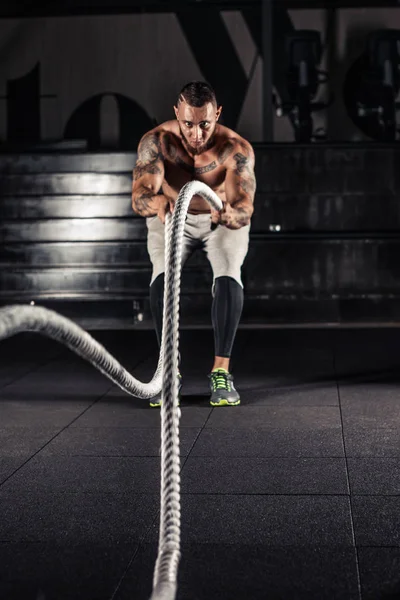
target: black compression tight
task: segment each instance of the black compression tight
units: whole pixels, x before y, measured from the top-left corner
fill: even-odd
[[[212,322],[214,331],[215,349],[215,356],[230,358],[234,341],[242,312],[244,295],[242,286],[234,279],[226,276],[215,278],[214,296],[212,306]]]
[[[150,287],[150,305],[158,342],[159,346],[161,347],[162,332],[163,316],[163,307],[164,285],[164,273],[162,273],[153,282]]]
[[[241,315],[243,306],[243,289],[232,277],[222,276],[215,279],[214,296],[212,306],[212,323],[214,332],[215,350],[215,356],[226,357],[230,357]],[[164,282],[164,274],[160,274],[155,280],[150,287],[150,304],[158,341],[161,346],[163,310]]]

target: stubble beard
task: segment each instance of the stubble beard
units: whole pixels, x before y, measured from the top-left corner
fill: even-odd
[[[179,125],[180,131],[183,144],[184,148],[191,154],[195,155],[199,155],[205,152],[211,148],[215,143],[215,139],[216,125],[208,141],[200,146],[196,147],[191,145],[187,140],[182,131],[180,124]]]

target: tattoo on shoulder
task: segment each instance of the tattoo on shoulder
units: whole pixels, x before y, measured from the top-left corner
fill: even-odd
[[[138,158],[133,172],[134,180],[137,180],[145,174],[159,174],[162,172],[160,167],[157,163],[163,160],[163,155],[161,150],[160,137],[160,132],[155,133],[149,133],[144,136],[139,144],[138,153]]]
[[[218,162],[221,166],[231,154],[233,152],[235,145],[232,141],[228,139],[221,146],[218,152]]]
[[[240,174],[247,170],[249,170],[249,165],[250,161],[248,157],[243,154],[239,152],[234,155],[234,159],[236,163],[236,171]]]
[[[161,149],[160,136],[160,132],[153,132],[145,135],[142,139],[139,145],[138,152],[138,160],[143,163],[149,162],[153,162],[159,159],[162,159],[163,157]]]

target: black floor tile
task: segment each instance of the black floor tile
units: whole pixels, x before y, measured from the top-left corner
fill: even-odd
[[[400,418],[398,400],[393,399],[381,401],[378,397],[375,401],[366,401],[362,403],[355,400],[342,407],[343,429],[346,450],[346,454],[351,457],[373,456],[378,457],[400,457],[400,443],[399,438]]]
[[[299,407],[289,406],[278,407],[268,406],[239,406],[228,409],[214,409],[206,425],[207,428],[241,427],[245,428],[264,429],[266,430],[282,428],[296,430],[309,430],[310,432],[317,432],[323,430],[332,429],[341,430],[340,413],[338,407],[329,406],[315,407],[303,406]]]
[[[42,450],[40,456],[49,455],[80,456],[129,456],[134,457],[159,456],[161,443],[160,425],[158,428],[114,428],[108,427],[86,428],[77,427],[65,429],[48,445]],[[180,454],[185,457],[192,447],[200,431],[200,428],[183,427],[180,432]]]
[[[334,395],[336,392],[336,381],[333,374],[318,373],[313,371],[308,373],[300,366],[298,372],[291,372],[287,371],[280,375],[260,371],[242,370],[233,373],[234,376],[235,386],[244,398],[246,393],[259,390],[262,398],[262,394],[274,394],[276,389],[279,393],[283,390],[311,390],[321,388],[333,388]],[[337,404],[337,402],[332,402],[332,398],[329,398],[329,402],[324,402],[327,404]]]
[[[53,398],[44,400],[40,397],[17,396],[14,400],[6,400],[0,399],[0,421],[2,427],[25,427],[29,428],[36,427],[64,427],[70,424],[78,417],[93,403],[94,399],[90,398],[83,401],[81,396],[74,394],[71,398],[62,400],[58,397]]]
[[[310,358],[306,363],[300,362],[294,363],[295,359],[288,356],[274,357],[274,362],[270,361],[267,365],[263,364],[240,365],[237,370],[232,372],[235,378],[235,383],[239,389],[243,389],[243,382],[250,379],[256,384],[261,385],[267,389],[272,389],[284,387],[292,388],[296,387],[320,385],[331,385],[335,383],[335,376],[332,365],[317,364],[315,360]]]
[[[343,452],[342,434],[339,408],[331,406],[312,407],[306,406],[245,406],[228,409],[215,409],[206,424],[205,429],[200,436],[194,450],[196,454],[204,453],[209,454],[210,449],[215,452],[215,446],[221,447],[224,454],[228,452],[226,446],[230,444],[231,450],[235,456],[245,456],[249,453],[254,456],[260,448],[261,456],[340,456]],[[206,432],[214,429],[219,431],[210,434]],[[230,443],[233,437],[234,447]],[[228,430],[221,434],[222,429]]]
[[[382,495],[400,495],[400,464],[398,458],[379,458],[370,457],[366,458],[348,458],[348,464],[351,494]]]
[[[0,403],[5,402],[19,402],[17,401],[34,402],[84,402],[87,404],[96,400],[102,397],[109,385],[108,382],[106,388],[100,387],[81,385],[77,382],[71,385],[64,384],[60,378],[57,383],[51,384],[43,381],[40,385],[29,381],[24,381],[20,380],[18,383],[14,383],[0,390]]]
[[[216,456],[212,457],[190,457],[183,468],[182,477],[182,493],[202,494],[348,494],[345,459],[315,458],[298,459],[288,458],[270,459],[256,457],[250,458],[234,458],[227,456]]]
[[[200,600],[223,599],[242,600],[247,597],[256,600],[286,600],[290,599],[303,600],[359,600],[355,552],[353,548],[338,548],[315,547],[305,548],[275,547],[239,544],[235,547],[218,544],[194,544],[184,543],[182,547],[182,556],[178,573],[178,589],[177,600]],[[151,595],[153,569],[158,548],[149,544],[141,548],[120,586],[114,600],[147,600]]]
[[[358,549],[358,555],[362,594],[363,600],[400,600],[400,548],[386,548],[366,547]]]
[[[389,422],[384,426],[380,426],[379,421],[374,423],[369,424],[360,419],[347,419],[344,428],[344,436],[347,456],[352,457],[365,457],[369,456],[376,457],[400,457],[400,452],[399,431],[394,424],[392,427]]]
[[[238,422],[236,426],[219,428],[215,427],[203,429],[191,453],[194,456],[219,456],[244,457],[344,457],[344,451],[341,430],[335,427],[318,430],[314,432],[308,429],[300,430],[283,428],[279,429],[267,428],[259,429],[240,426],[243,424]]]
[[[336,383],[329,384],[323,383],[306,384],[295,387],[282,386],[272,388],[268,386],[260,379],[250,377],[236,386],[241,396],[241,404],[247,406],[259,405],[278,406],[291,406],[295,407],[299,406],[338,406],[338,395]]]
[[[0,543],[0,597],[6,600],[109,600],[118,584],[137,548],[136,544],[117,543],[113,544],[100,542],[96,544],[77,545],[71,544],[18,543]]]
[[[117,544],[122,543],[137,544],[142,538],[158,513],[159,494],[147,496],[128,493],[120,494],[116,488],[113,493],[77,493],[73,492],[58,494],[52,493],[48,490],[30,491],[26,490],[22,493],[7,492],[3,487],[0,491],[0,510],[2,517],[0,524],[0,542],[41,542],[77,544]]]
[[[310,545],[335,546],[349,546],[353,544],[350,515],[349,498],[344,496],[303,496],[195,495],[185,494],[182,498],[182,539],[193,543],[248,544],[275,546],[306,546]],[[148,541],[156,542],[158,534],[158,529],[153,528]]]
[[[28,374],[0,390],[0,397],[5,400],[14,400],[19,398],[30,399],[73,399],[98,398],[105,394],[113,384],[110,380],[90,366],[77,365],[73,362],[69,363],[62,362],[52,366],[52,364]]]
[[[400,518],[400,497],[376,496],[353,496],[352,503],[352,510],[354,521],[356,544],[358,546],[400,546],[400,530],[398,526]]]
[[[389,411],[394,409],[398,406],[399,398],[400,384],[394,383],[390,381],[376,381],[368,383],[367,382],[349,384],[339,383],[339,389],[340,401],[345,415],[368,414],[374,409],[380,409],[384,408]],[[381,414],[377,410],[376,414]]]
[[[13,474],[19,467],[23,465],[25,461],[29,459],[29,455],[24,457],[21,455],[20,457],[16,457],[0,456],[0,484],[7,478]]]
[[[384,457],[394,457],[400,455],[400,445],[398,433],[400,426],[399,401],[399,388],[393,384],[383,383],[385,384],[339,385],[342,412],[344,436],[347,456],[356,457],[369,456]]]
[[[65,493],[72,492],[109,493],[129,493],[133,494],[150,493],[157,493],[160,486],[160,459],[156,457],[96,457],[64,456],[38,456],[33,458],[11,478],[3,486],[4,492],[10,494],[22,494],[26,492],[47,492]]]
[[[45,427],[34,425],[30,427],[0,427],[0,448],[1,456],[9,458],[14,457],[27,457],[32,455],[41,449],[59,433],[60,427]]]
[[[3,363],[0,369],[0,395],[2,389],[16,381],[26,376],[38,367],[39,365],[33,361],[20,361],[22,362],[10,363]],[[38,358],[39,362],[42,359]]]
[[[134,398],[129,398],[123,401],[104,401],[97,403],[82,415],[73,425],[75,427],[109,427],[156,428],[160,426],[160,410],[155,408],[150,408],[147,401]],[[200,428],[204,426],[212,410],[210,406],[202,407],[181,406],[181,410],[180,427],[191,427]]]

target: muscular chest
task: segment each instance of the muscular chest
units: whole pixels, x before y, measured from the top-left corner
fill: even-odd
[[[219,187],[223,184],[225,177],[225,170],[223,166],[219,165],[216,159],[200,157],[193,160],[188,156],[183,157],[178,154],[165,162],[165,179],[173,188],[177,185],[182,185],[187,182],[193,180],[197,180],[202,181],[213,188]]]

